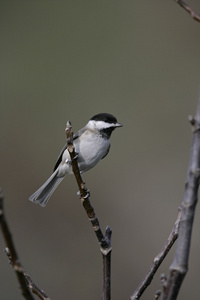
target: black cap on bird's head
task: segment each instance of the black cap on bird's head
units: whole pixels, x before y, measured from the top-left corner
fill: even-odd
[[[106,113],[100,113],[96,115],[91,118],[90,120],[99,121],[100,121],[113,125],[113,127],[122,127],[123,125],[117,122],[117,120],[112,114]]]

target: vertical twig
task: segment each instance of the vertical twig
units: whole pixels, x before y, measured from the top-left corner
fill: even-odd
[[[77,160],[78,158],[78,153],[75,152],[75,148],[73,144],[73,137],[72,126],[69,120],[66,125],[66,129],[65,130],[67,138],[67,148],[69,152],[71,160],[73,173],[74,173],[79,189],[80,196],[82,204],[91,223],[99,243],[103,258],[103,300],[111,300],[111,282],[110,278],[111,274],[111,253],[112,249],[111,244],[111,237],[112,231],[108,225],[106,229],[106,234],[104,235],[100,227],[99,221],[89,200],[90,193],[82,179],[79,169]]]
[[[184,197],[182,204],[182,213],[180,222],[179,235],[177,243],[177,247],[173,262],[170,268],[170,272],[169,279],[165,283],[163,291],[163,295],[162,300],[172,300],[176,299],[180,289],[181,285],[186,274],[188,269],[188,263],[190,247],[192,230],[195,211],[196,206],[198,198],[198,192],[200,176],[200,96],[199,99],[196,116],[195,118],[191,117],[189,118],[190,124],[191,122],[193,132],[192,137],[192,141],[188,171],[185,187]]]
[[[107,226],[106,229],[106,238],[109,246],[108,249],[108,251],[100,251],[102,252],[103,260],[103,299],[107,300],[111,299],[111,250],[110,251],[109,249],[111,249],[111,239],[112,232],[109,226]]]

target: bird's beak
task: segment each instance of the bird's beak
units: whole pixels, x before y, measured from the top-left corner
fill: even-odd
[[[120,123],[116,123],[115,126],[118,127],[122,127],[124,126]]]

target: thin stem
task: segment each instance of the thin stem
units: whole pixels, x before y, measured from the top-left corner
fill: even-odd
[[[102,252],[103,260],[103,298],[104,300],[108,300],[111,299],[111,252],[110,250],[107,254]],[[106,237],[109,244],[110,244],[111,240],[112,231],[111,230],[109,226],[107,226],[106,231]],[[111,245],[110,246],[111,248]]]
[[[139,299],[146,289],[150,284],[156,272],[164,259],[172,247],[178,236],[179,225],[180,221],[181,214],[181,210],[179,207],[179,210],[177,218],[175,222],[175,224],[167,240],[167,241],[162,249],[159,253],[154,259],[154,261],[147,274],[132,295],[131,294],[130,300],[134,300]]]
[[[200,15],[195,12],[188,4],[181,0],[175,0],[176,4],[177,3],[190,14],[193,19],[199,22],[200,22]]]
[[[34,282],[32,280],[29,275],[25,272],[24,271],[24,275],[26,279],[29,289],[42,300],[50,300],[50,298],[46,295],[44,291],[38,288]]]

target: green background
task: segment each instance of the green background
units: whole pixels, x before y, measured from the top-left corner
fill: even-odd
[[[112,244],[112,299],[128,299],[148,270],[154,258],[164,244],[174,224],[178,207],[182,201],[190,147],[191,130],[187,120],[189,114],[195,113],[200,87],[200,24],[196,22],[173,0],[89,1],[21,1],[1,1],[0,5],[0,140],[0,183],[4,191],[6,212],[22,264],[35,283],[53,299],[102,299],[102,259],[96,239],[76,193],[78,189],[73,176],[68,176],[55,192],[45,209],[30,202],[28,198],[50,175],[58,155],[65,142],[65,122],[71,120],[74,132],[84,126],[90,117],[99,112],[113,113],[124,126],[113,133],[110,154],[94,168],[83,176],[91,193],[91,200],[103,229],[109,224],[113,231]],[[181,288],[180,299],[199,299],[200,290],[199,279],[200,259],[199,218],[200,212],[198,206],[193,233],[188,273]],[[5,244],[0,233],[0,279],[1,285],[0,298],[5,300],[22,299],[14,273],[4,252]],[[152,285],[141,299],[153,299],[156,290],[161,288],[159,274],[168,272],[174,254],[175,246],[156,275]],[[200,1],[187,1],[199,13]]]

